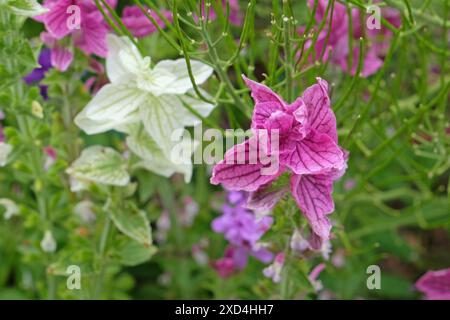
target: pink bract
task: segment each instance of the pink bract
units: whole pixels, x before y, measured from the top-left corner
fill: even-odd
[[[290,104],[286,102],[268,87],[248,79],[244,77],[255,103],[251,126],[254,133],[253,137],[227,151],[223,159],[213,169],[211,184],[221,184],[229,190],[242,190],[251,192],[248,205],[253,209],[267,210],[272,208],[285,192],[286,188],[275,191],[271,190],[271,184],[284,173],[291,173],[290,190],[298,205],[309,222],[314,233],[322,239],[329,239],[331,225],[326,215],[334,211],[334,203],[332,198],[333,182],[341,177],[345,171],[348,153],[339,147],[334,113],[331,109],[327,82],[317,77],[317,84],[306,89],[303,95]],[[275,131],[279,136],[278,148],[273,149],[264,144],[257,143],[265,135],[271,136]],[[269,157],[278,164],[278,170],[268,173],[263,171],[272,165],[261,160],[261,153],[265,159]],[[239,159],[246,161],[235,161]]]
[[[433,300],[450,300],[450,268],[436,271],[429,271],[422,276],[416,283],[415,285],[418,290],[422,292],[426,295],[426,299]]]

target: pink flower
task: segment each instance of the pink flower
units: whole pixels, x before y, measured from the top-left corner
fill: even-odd
[[[426,295],[426,299],[433,300],[450,300],[450,268],[436,271],[429,271],[422,276],[416,283],[415,285],[418,290],[422,292]]]
[[[90,77],[86,80],[84,85],[85,89],[93,94],[97,93],[103,86],[109,82],[105,72],[105,69],[103,65],[97,60],[93,58],[89,58],[89,66],[88,70],[94,73],[94,75]]]
[[[275,93],[267,87],[243,77],[251,90],[255,105],[252,122],[253,137],[227,151],[223,159],[213,169],[211,184],[220,184],[231,190],[242,190],[252,192],[249,202],[252,208],[271,209],[285,192],[285,188],[275,194],[270,185],[285,172],[291,172],[290,190],[298,205],[307,219],[314,233],[322,239],[329,239],[331,225],[326,215],[334,211],[334,203],[331,195],[333,190],[333,181],[341,177],[345,172],[348,153],[338,146],[338,141],[335,116],[331,109],[327,82],[317,77],[318,83],[306,89],[304,93],[291,104],[287,104]],[[278,148],[271,150],[260,143],[265,136],[279,134]],[[275,161],[279,169],[268,174],[265,169],[272,168]],[[271,157],[270,163],[261,159],[265,157]],[[261,129],[264,133],[261,139]],[[235,159],[242,159],[236,163]]]
[[[225,251],[224,257],[217,260],[212,264],[213,267],[219,275],[220,277],[224,278],[228,278],[233,274],[245,268],[247,264],[248,258],[248,254],[245,250],[232,246],[228,246]]]
[[[148,35],[157,31],[157,28],[153,24],[146,16],[136,4],[132,6],[125,6],[122,13],[122,20],[124,24],[130,31],[134,36],[139,38],[144,37]],[[154,12],[148,11],[149,15],[152,16],[161,28],[165,28],[166,26],[163,20]],[[167,18],[171,23],[173,18],[171,12],[167,10],[161,10],[161,14]]]
[[[269,266],[263,270],[263,273],[267,278],[271,278],[274,283],[279,283],[281,280],[281,275],[284,264],[285,258],[285,252],[281,252],[276,255],[273,263]]]
[[[44,23],[47,31],[40,37],[52,50],[52,64],[61,71],[65,71],[71,63],[73,59],[73,53],[59,42],[62,39],[70,35],[73,44],[88,55],[95,54],[101,57],[106,57],[107,53],[107,49],[106,36],[108,31],[108,27],[104,21],[101,13],[97,8],[93,0],[45,0],[43,5],[50,10],[41,16],[35,17],[36,20]],[[117,0],[107,0],[108,4],[112,7],[116,6]]]
[[[44,169],[47,171],[55,162],[57,158],[57,154],[56,150],[52,147],[50,146],[46,146],[48,147],[44,147],[43,150],[46,155],[46,157],[44,165]]]
[[[321,272],[325,269],[326,265],[324,263],[320,263],[315,267],[313,269],[309,275],[308,278],[311,283],[316,291],[319,291],[323,289],[323,287],[322,283],[318,278]]]
[[[350,74],[354,75],[357,69],[359,56],[359,48],[356,41],[365,34],[370,42],[363,57],[361,77],[367,77],[373,74],[383,66],[383,58],[389,46],[389,40],[392,36],[392,32],[383,26],[381,29],[363,30],[360,21],[361,10],[357,9],[352,9],[352,18],[354,45],[352,52],[350,52],[348,38],[349,18],[348,18],[345,5],[335,2],[331,24],[329,28],[330,13],[325,17],[328,0],[319,0],[315,15],[315,19],[319,22],[326,20],[326,26],[319,34],[314,47],[315,58],[309,60],[319,60],[323,53],[323,61],[329,60],[334,64],[339,66],[345,71],[349,70],[348,65],[349,55],[352,54],[352,65],[350,69]],[[401,23],[400,14],[396,10],[389,8],[383,8],[381,14],[385,19],[396,27],[399,27]],[[309,49],[312,44],[312,40],[307,40],[305,44],[305,51]],[[313,8],[315,0],[308,0],[308,5]],[[303,27],[298,30],[300,34],[304,33],[305,28]]]

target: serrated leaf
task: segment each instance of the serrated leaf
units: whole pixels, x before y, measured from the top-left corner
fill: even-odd
[[[117,203],[112,203],[107,206],[106,210],[110,212],[112,220],[118,229],[123,233],[129,237],[144,245],[149,246],[152,244],[152,238],[151,233],[150,224],[145,213],[137,208],[132,202],[123,202],[119,204]]]
[[[124,186],[128,184],[130,179],[129,175],[126,169],[126,163],[122,156],[112,148],[99,146],[91,146],[84,150],[78,159],[74,161],[70,167],[65,171],[75,179],[83,180],[87,180],[98,183],[119,186]]]

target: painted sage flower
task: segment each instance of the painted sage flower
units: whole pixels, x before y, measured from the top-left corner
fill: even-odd
[[[76,118],[75,123],[88,134],[95,134],[113,129],[130,134],[127,143],[131,150],[146,161],[142,163],[151,170],[168,177],[174,172],[181,172],[185,174],[185,178],[189,182],[192,169],[190,158],[176,163],[171,159],[172,150],[181,137],[176,133],[188,126],[194,126],[200,123],[199,119],[186,108],[186,104],[205,118],[215,106],[195,98],[193,87],[189,77],[187,67],[184,59],[159,61],[152,69],[150,57],[142,57],[137,48],[128,38],[108,35],[109,54],[106,61],[106,73],[111,83],[104,85]],[[191,61],[191,65],[196,84],[203,84],[212,74],[212,68],[198,61]],[[189,158],[195,147],[195,142],[186,141],[186,147]],[[142,134],[139,128],[142,124],[146,134]]]

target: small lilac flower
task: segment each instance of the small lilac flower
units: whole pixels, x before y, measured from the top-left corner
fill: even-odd
[[[310,248],[308,240],[304,238],[303,237],[299,229],[296,228],[291,238],[290,245],[291,249],[295,251],[302,252],[303,252]]]
[[[269,229],[273,219],[269,216],[265,216],[258,220],[253,212],[244,207],[247,200],[247,194],[243,192],[230,191],[227,196],[227,202],[222,207],[223,214],[212,221],[212,228],[215,232],[222,233],[230,244],[225,253],[224,257],[216,261],[214,267],[222,277],[226,277],[236,271],[244,269],[247,264],[249,255],[264,263],[269,263],[273,257],[272,253],[259,241],[265,232]]]
[[[94,205],[92,201],[88,200],[84,200],[79,202],[75,205],[75,206],[73,210],[74,213],[79,216],[84,223],[89,224],[93,223],[96,219],[96,216],[93,209]]]
[[[256,221],[255,216],[251,211],[243,207],[246,201],[245,193],[240,192],[229,192],[228,197],[229,203],[222,205],[223,214],[221,216],[213,220],[212,225],[213,230],[218,233],[223,233],[226,239],[232,244],[239,247],[244,247],[252,250],[264,233],[269,229],[273,219],[269,216],[265,216],[260,221]]]
[[[348,191],[353,189],[356,185],[356,181],[353,179],[347,179],[344,183],[344,189]]]
[[[273,263],[263,270],[263,274],[268,278],[271,278],[274,283],[279,283],[281,280],[281,275],[285,259],[285,255],[284,252],[281,252],[276,255]]]
[[[183,209],[180,214],[179,217],[181,225],[185,227],[191,227],[195,218],[199,212],[199,206],[197,202],[196,203],[194,199],[188,196],[183,199],[183,205],[184,203]]]
[[[146,16],[136,4],[132,6],[125,6],[122,13],[122,20],[124,24],[130,31],[135,37],[139,38],[144,37],[157,31],[157,29],[154,25]],[[156,12],[152,12],[149,10],[147,10],[150,16],[152,16],[161,28],[164,29],[166,26],[163,20],[159,16]],[[161,14],[165,17],[171,22],[173,20],[171,12],[167,10],[161,10]]]
[[[191,248],[192,255],[194,259],[197,263],[198,264],[203,266],[208,264],[209,258],[202,245],[198,244],[194,244]]]
[[[343,267],[345,264],[345,250],[344,250],[340,248],[334,253],[331,259],[332,264],[336,267],[339,268]]]
[[[163,243],[166,241],[168,232],[171,228],[171,224],[169,214],[166,210],[161,213],[161,214],[156,223],[156,233],[155,237],[158,243]]]
[[[416,283],[415,285],[417,289],[425,294],[427,300],[450,300],[450,268],[436,271],[429,271],[422,276]]]
[[[259,205],[266,210],[274,206],[284,193],[286,189],[275,194],[270,191],[270,186],[280,175],[286,172],[291,172],[290,190],[298,205],[307,219],[313,231],[322,239],[329,239],[330,235],[331,225],[326,215],[334,211],[334,203],[332,198],[333,182],[343,175],[347,166],[348,152],[339,147],[337,133],[335,116],[331,108],[327,82],[317,77],[318,83],[306,89],[302,96],[296,99],[293,103],[289,104],[267,87],[244,77],[255,102],[255,106],[252,121],[253,136],[241,144],[236,145],[227,151],[223,160],[214,166],[211,181],[212,185],[221,183],[225,188],[232,190],[241,190],[251,192],[250,199],[252,209],[257,209]],[[269,135],[277,131],[279,135],[279,146],[275,151],[262,148],[259,142],[261,130]],[[262,174],[262,170],[269,168],[275,161],[279,162],[278,171],[271,174]],[[272,157],[271,163],[262,163],[261,154]],[[252,158],[257,151],[259,159]],[[239,162],[234,159],[245,159]],[[251,149],[256,145],[258,149]]]

